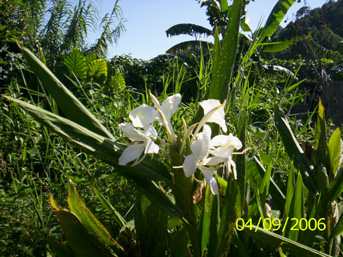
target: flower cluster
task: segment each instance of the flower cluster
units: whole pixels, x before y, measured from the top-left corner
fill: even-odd
[[[235,179],[237,179],[236,166],[232,158],[234,151],[242,148],[242,144],[240,140],[231,134],[227,135],[220,134],[212,137],[212,132],[209,123],[214,123],[218,125],[224,133],[227,132],[224,109],[225,103],[221,104],[218,100],[212,99],[199,102],[204,112],[204,117],[193,127],[191,145],[190,144],[191,153],[185,157],[182,167],[186,177],[193,176],[197,169],[200,171],[209,185],[213,194],[218,194],[218,186],[215,177],[218,168],[222,167],[226,176],[232,174]],[[150,94],[154,107],[143,104],[132,111],[129,115],[131,123],[124,123],[120,124],[120,128],[125,136],[132,142],[123,152],[119,159],[119,165],[126,165],[134,161],[133,165],[137,164],[147,154],[155,154],[159,152],[159,147],[156,143],[158,135],[153,123],[156,121],[165,128],[170,143],[174,143],[176,139],[176,135],[173,130],[171,122],[172,115],[176,112],[181,100],[181,96],[179,93],[169,97],[160,104],[154,95]]]

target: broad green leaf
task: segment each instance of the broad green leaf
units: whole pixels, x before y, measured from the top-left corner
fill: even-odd
[[[105,59],[97,59],[93,60],[88,64],[89,66],[88,76],[97,78],[101,78],[106,79],[108,74],[108,70],[107,63]]]
[[[75,75],[79,80],[83,80],[86,79],[87,73],[87,69],[88,69],[87,65],[86,58],[81,51],[77,49],[73,49],[70,54],[67,55],[64,59],[64,64],[68,69],[71,74],[75,74]]]
[[[282,117],[279,111],[275,111],[275,119],[276,125],[282,140],[284,146],[288,156],[292,159],[295,166],[301,173],[303,181],[306,186],[311,192],[315,192],[316,190],[313,180],[310,175],[311,174],[311,170],[309,162],[306,157],[302,148],[301,147],[294,134],[287,119]]]
[[[323,104],[321,100],[320,100],[318,105],[318,109],[317,120],[315,127],[315,157],[314,161],[315,161],[317,166],[319,167],[324,165],[329,172],[330,166],[330,159],[327,147],[327,135],[326,130],[325,113],[325,109]],[[329,174],[330,176],[331,178],[331,174]]]
[[[283,40],[285,41],[270,42],[266,43],[262,43],[261,46],[263,50],[263,52],[268,53],[278,53],[283,51],[287,49],[292,46],[295,42],[292,40]]]
[[[341,155],[341,133],[339,128],[337,128],[333,133],[330,138],[328,144],[328,149],[330,160],[331,175],[334,177],[336,174],[336,172],[339,167]]]
[[[239,30],[241,17],[245,4],[245,0],[234,0],[230,12],[230,16],[229,18],[230,22],[224,35],[224,37],[221,43],[215,43],[214,54],[214,61],[212,69],[212,77],[213,75],[211,86],[209,90],[209,98],[216,99],[223,101],[227,98],[228,90],[228,83],[230,83],[233,71],[235,64],[238,47],[239,35]]]
[[[229,6],[227,0],[220,0],[220,4],[221,12],[227,12],[229,10]]]
[[[108,231],[98,219],[94,215],[87,207],[83,200],[80,196],[72,182],[68,183],[68,196],[67,200],[68,202],[68,206],[70,210],[78,219],[87,230],[90,233],[94,236],[97,237],[100,242],[107,247],[115,247],[118,251],[122,252],[124,250],[112,237]]]
[[[40,61],[31,51],[24,47],[20,47],[25,58],[30,68],[36,75],[41,81],[43,86],[56,102],[58,106],[62,111],[65,116],[71,120],[92,131],[106,137],[113,139],[113,137],[111,134],[89,111],[63,84],[48,68],[45,64]]]
[[[265,25],[262,30],[262,38],[271,37],[279,28],[282,22],[290,7],[294,4],[295,0],[279,0],[275,5],[272,10],[267,20]]]
[[[92,257],[96,256],[103,257],[108,257],[117,256],[108,248],[104,245],[93,235],[89,233],[85,227],[76,216],[72,213],[64,209],[59,208],[57,204],[51,194],[49,200],[51,206],[61,226],[69,246],[72,250],[76,257]]]
[[[274,248],[280,246],[282,246],[282,248],[285,248],[290,252],[294,254],[294,256],[307,256],[312,257],[316,256],[321,257],[331,257],[331,256],[305,245],[297,242],[290,239],[277,234],[273,232],[267,231],[258,227],[254,226],[252,230],[248,229],[244,230],[248,233],[254,238],[259,240],[259,242],[264,242],[265,245]]]

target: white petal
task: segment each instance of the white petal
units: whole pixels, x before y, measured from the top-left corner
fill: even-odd
[[[205,124],[203,127],[203,131],[202,132],[204,136],[204,138],[207,138],[205,139],[209,141],[211,140],[211,136],[212,130],[211,132],[211,127]]]
[[[208,118],[206,122],[218,124],[222,129],[225,133],[227,130],[227,128],[225,120],[225,116],[224,107],[221,107],[212,113]],[[204,112],[204,116],[206,115],[214,109],[221,105],[220,101],[218,100],[212,99],[208,99],[210,100],[206,100],[199,103],[202,108],[203,108]]]
[[[226,160],[225,158],[215,157],[217,156],[213,157],[207,158],[203,160],[202,164],[208,166],[215,166],[225,162]]]
[[[211,153],[215,156],[223,158],[231,158],[232,154],[234,150],[242,148],[242,144],[240,140],[236,137],[231,134],[229,136],[219,135],[213,138],[210,143]]]
[[[145,145],[143,144],[131,144],[133,145],[129,145],[123,152],[119,159],[119,165],[124,166],[133,161],[139,159],[139,158],[143,153],[145,149]]]
[[[228,142],[229,144],[229,137],[226,135],[218,135],[214,137],[211,140],[211,147],[216,147],[226,145]]]
[[[211,111],[212,110],[220,105],[221,105],[220,101],[215,99],[210,99],[202,101],[199,103],[202,108],[203,108],[204,112],[205,115]]]
[[[203,132],[202,132],[197,135],[197,139],[191,144],[191,148],[192,152],[197,159],[198,160],[200,160],[204,158],[208,155],[208,152],[210,144],[211,134],[211,130],[209,126],[208,125],[204,125]]]
[[[119,127],[125,136],[129,138],[130,140],[135,141],[142,141],[142,142],[146,140],[146,138],[142,132],[134,127],[132,124],[128,123],[121,123],[120,125],[119,123]]]
[[[157,138],[158,134],[156,130],[153,126],[148,127],[144,132],[144,134],[146,137],[153,138]]]
[[[239,138],[236,138],[238,137],[231,135],[233,134],[229,134],[229,140],[230,144],[234,149],[238,150],[242,148],[242,143]]]
[[[181,96],[180,94],[176,94],[169,97],[164,100],[161,106],[161,110],[164,114],[167,120],[169,121],[174,113],[176,112],[178,107],[181,102]]]
[[[129,117],[134,127],[141,128],[146,128],[150,126],[155,118],[156,118],[156,110],[152,107],[145,104],[144,104],[142,105],[141,105],[130,112]]]
[[[197,161],[193,154],[187,156],[186,157],[183,164],[183,169],[186,177],[189,177],[193,175],[196,170],[197,166],[196,163]]]
[[[215,178],[213,177],[212,177],[208,180],[207,181],[208,185],[209,184],[212,194],[216,195],[216,193],[217,195],[219,191],[217,182]]]
[[[153,140],[148,140],[145,147],[145,154],[151,154],[158,153],[159,151],[159,146],[152,141]]]
[[[204,176],[207,183],[209,184],[212,194],[218,194],[218,185],[216,180],[214,176],[215,170],[205,167],[200,167],[200,169],[202,172]]]

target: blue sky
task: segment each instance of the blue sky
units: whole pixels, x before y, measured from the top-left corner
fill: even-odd
[[[166,36],[165,32],[169,27],[178,23],[193,23],[205,26],[210,28],[209,24],[206,18],[205,9],[200,7],[196,0],[120,0],[123,15],[126,20],[126,32],[123,33],[116,45],[110,47],[108,54],[110,58],[114,55],[129,54],[136,58],[149,59],[163,53],[170,47],[179,42],[193,38],[186,36],[180,36],[169,38]],[[265,21],[269,13],[277,0],[256,0],[248,5],[248,18],[252,28],[256,28],[259,23]],[[95,2],[98,8],[99,13],[99,17],[110,10],[114,0],[96,0]],[[289,12],[286,19],[290,21],[295,15],[297,9],[303,5],[302,4],[295,4]],[[322,5],[326,0],[308,0],[310,7],[314,8]],[[94,41],[99,31],[95,31],[89,34],[89,43]]]

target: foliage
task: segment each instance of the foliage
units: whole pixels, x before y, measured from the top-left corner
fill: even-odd
[[[338,128],[334,130],[326,123],[324,106],[319,102],[317,114],[312,113],[300,120],[290,115],[295,105],[304,99],[297,89],[302,86],[295,68],[286,69],[264,61],[259,53],[270,46],[266,40],[275,33],[292,1],[279,0],[264,27],[260,29],[243,51],[239,45],[240,29],[245,1],[235,0],[231,6],[225,1],[210,1],[222,10],[227,10],[228,26],[216,29],[216,42],[207,56],[200,49],[199,55],[190,57],[163,55],[147,62],[124,56],[114,58],[108,63],[99,52],[85,51],[72,47],[54,64],[45,63],[44,53],[35,55],[25,47],[19,46],[27,65],[20,70],[22,75],[12,82],[1,105],[0,117],[9,122],[0,123],[0,139],[7,148],[0,154],[1,186],[1,205],[7,208],[1,219],[7,233],[2,236],[0,243],[19,241],[20,248],[16,254],[28,246],[25,256],[43,256],[47,253],[54,256],[280,256],[339,256],[342,252],[342,190],[341,133]],[[233,135],[220,135],[224,129],[238,136],[236,140],[242,144],[241,152],[236,152],[239,146],[222,145],[228,151],[224,165],[221,160],[216,167],[199,158],[195,164],[197,170],[189,175],[185,166],[186,160],[198,157],[197,147],[204,142],[205,131],[212,130],[212,138],[218,135],[232,139]],[[36,222],[31,244],[41,243],[43,249],[30,250],[22,231],[16,234],[5,225],[19,224],[10,217],[15,214],[8,203],[11,193],[17,194],[27,182],[24,194],[33,204],[32,210],[17,213],[18,216],[26,215]],[[296,231],[285,225],[282,229],[271,231],[263,224],[257,225],[262,218],[278,219],[284,224],[291,218],[325,219],[326,230]],[[153,109],[155,121],[157,138],[143,125],[138,125],[142,109]],[[159,145],[159,154],[139,156],[129,150],[143,144],[147,154],[152,141]],[[135,163],[124,166],[123,159],[128,152]],[[208,103],[220,103],[215,107],[207,110],[205,98],[212,97]],[[227,123],[214,124],[220,117],[224,119],[224,105]],[[236,226],[240,217],[247,224],[242,229]],[[49,202],[53,217],[47,206],[47,186],[50,192]],[[62,204],[66,187],[68,192],[66,204]],[[161,105],[153,93],[165,100]],[[24,114],[23,110],[37,120],[39,124]],[[127,115],[132,123],[122,123]],[[218,154],[214,151],[207,154],[211,158]],[[184,95],[182,103],[175,101],[181,98],[180,92]],[[3,255],[8,255],[12,249],[5,249]],[[32,229],[31,223],[27,222],[27,228]],[[219,41],[220,32],[225,36]],[[34,91],[31,85],[37,85]]]

